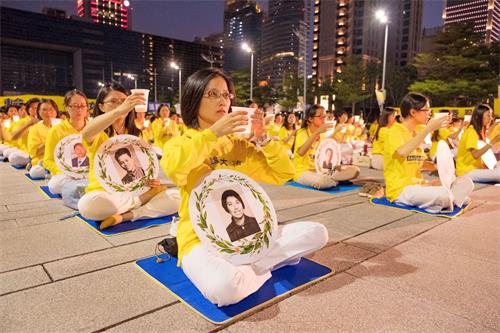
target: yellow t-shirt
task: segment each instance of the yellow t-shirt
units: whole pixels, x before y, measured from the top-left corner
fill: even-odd
[[[373,138],[378,127],[378,123],[372,123],[370,126],[369,130],[369,134],[370,138]]]
[[[471,171],[477,169],[481,169],[486,168],[481,158],[475,159],[472,154],[472,149],[478,149],[478,142],[480,138],[473,126],[469,125],[462,134],[461,138],[459,142],[457,155],[456,160],[456,171],[458,176],[462,176]]]
[[[278,136],[281,143],[289,150],[291,150],[294,141],[294,137],[291,137],[287,143],[284,142],[284,140],[294,131],[292,130],[287,130],[285,127],[281,126],[279,131]]]
[[[434,141],[433,139],[432,144],[429,153],[430,156],[433,157],[435,156],[437,149],[438,143],[440,140],[444,140],[449,146],[448,137],[454,133],[448,128],[440,128],[438,131],[438,137],[437,141]]]
[[[23,134],[19,139],[11,141],[14,146],[25,152],[28,152],[28,138],[29,130],[28,130],[23,133]],[[10,129],[11,134],[18,130],[29,122],[31,121],[31,117],[27,116],[22,118],[11,126],[11,131]]]
[[[267,135],[274,139],[275,138],[279,137],[279,133],[281,128],[282,127],[278,125],[273,123],[274,124],[269,125],[266,127],[266,131]]]
[[[388,129],[384,143],[384,176],[386,184],[386,196],[391,201],[395,200],[406,186],[414,185],[423,183],[423,179],[420,170],[426,157],[421,146],[420,146],[404,158],[397,153],[397,149],[407,143],[414,137],[415,133],[412,134],[406,126],[396,122]]]
[[[54,159],[54,153],[56,145],[64,138],[70,135],[79,133],[71,124],[68,119],[67,119],[52,127],[48,132],[47,137],[45,143],[46,144],[43,159],[43,165],[45,169],[49,170],[50,174],[53,176],[62,172],[57,166]]]
[[[299,148],[308,140],[311,134],[308,128],[302,128],[296,131],[296,135],[294,149],[294,156],[293,163],[295,167],[295,172],[294,181],[298,180],[304,171],[315,171],[315,156],[316,150],[320,142],[324,137],[324,133],[320,134],[318,138],[311,146],[307,152],[301,157],[298,153]]]
[[[384,153],[384,144],[386,135],[389,128],[387,127],[383,127],[379,129],[378,136],[379,137],[374,140],[372,150],[372,154],[378,154],[383,155]]]
[[[354,125],[343,123],[345,124],[337,124],[335,128],[337,132],[333,137],[333,139],[339,143],[347,143],[353,140],[356,127]],[[345,131],[343,134],[340,130],[340,129],[343,125],[345,127]]]
[[[94,169],[93,164],[94,166],[94,158],[97,151],[100,145],[110,138],[104,131],[98,134],[94,139],[94,141],[90,144],[82,138],[82,142],[87,151],[89,159],[89,173],[88,175],[89,183],[85,189],[86,193],[93,191],[105,191],[98,181],[95,176]]]
[[[152,125],[147,127],[143,129],[141,125],[136,121],[135,120],[135,124],[137,128],[141,130],[143,139],[148,143],[151,144],[154,138],[152,129]]]
[[[37,155],[37,151],[40,146],[45,144],[46,138],[51,127],[47,127],[43,122],[39,122],[31,127],[29,131],[28,138],[28,153],[31,158],[31,165],[37,165],[38,162],[43,159],[44,153],[38,154]]]
[[[500,124],[496,124],[496,126],[492,128],[489,129],[492,129],[488,131],[488,138],[491,140],[496,137],[496,136],[500,134]]]
[[[153,121],[152,125],[152,129],[154,138],[154,145],[158,147],[163,149],[164,144],[172,138],[180,135],[180,131],[177,124],[169,118],[169,125],[167,126],[164,125],[164,121],[160,118],[158,118]]]
[[[189,213],[189,197],[192,190],[199,182],[203,178],[210,172],[217,169],[229,169],[244,173],[257,181],[275,184],[281,184],[293,177],[294,173],[293,166],[282,144],[273,140],[259,151],[250,141],[233,136],[226,136],[219,138],[209,129],[203,130],[188,129],[185,134],[168,141],[163,150],[163,155],[160,164],[167,176],[171,178],[180,189],[181,199],[179,211],[180,220],[177,231],[179,265],[184,255],[188,254],[193,247],[200,243],[191,223]]]

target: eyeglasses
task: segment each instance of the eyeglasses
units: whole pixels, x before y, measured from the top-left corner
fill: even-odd
[[[202,96],[212,99],[218,99],[221,97],[222,97],[227,100],[228,99],[234,99],[234,94],[227,92],[220,92],[219,90],[213,89],[214,90],[210,90]]]
[[[87,109],[87,105],[80,104],[82,105],[68,105],[68,107],[75,109]]]
[[[316,116],[312,116],[315,117],[322,118],[323,119],[327,117],[326,115],[314,115]]]
[[[126,100],[124,99],[111,99],[107,101],[102,102],[104,103],[102,104],[115,105],[120,105]]]
[[[432,112],[432,109],[430,108],[426,109],[422,109],[416,111],[420,112]]]

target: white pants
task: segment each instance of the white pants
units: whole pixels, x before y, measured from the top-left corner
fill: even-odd
[[[92,191],[84,195],[78,202],[78,209],[83,217],[93,220],[99,221],[116,214],[122,214],[131,211],[133,216],[132,221],[144,218],[152,218],[164,216],[172,214],[178,211],[180,200],[180,194],[178,189],[170,189],[156,195],[148,202],[142,206],[138,196],[133,197],[117,194],[113,194],[103,191]]]
[[[16,153],[14,152],[21,151],[16,147],[12,147],[12,146],[8,148],[3,151],[3,156],[8,158],[12,153]]]
[[[188,254],[183,257],[181,266],[184,272],[192,282],[209,301],[220,306],[237,303],[259,289],[271,276],[271,271],[289,264],[297,264],[300,258],[318,250],[325,246],[328,240],[328,233],[325,227],[321,224],[313,222],[297,222],[278,227],[278,237],[270,251],[263,259],[250,265],[241,265],[237,266],[222,258],[216,256],[201,244],[193,248]]]
[[[30,176],[33,178],[45,178],[46,174],[46,171],[44,167],[40,165],[35,165],[37,166],[32,166],[30,170],[29,171]]]
[[[333,175],[321,174],[316,172],[310,171],[304,171],[300,176],[297,181],[297,183],[319,189],[324,189],[333,187],[337,185],[339,181],[347,181],[356,178],[359,174],[359,168],[355,166],[342,166],[342,171],[336,171]]]
[[[351,164],[352,161],[353,149],[352,145],[349,143],[342,143],[344,144],[340,144],[341,152],[341,160],[342,164]]]
[[[500,183],[500,168],[497,163],[497,168],[492,170],[488,169],[476,169],[466,174],[466,175],[474,181],[479,182],[491,182]]]
[[[373,154],[371,157],[371,167],[374,169],[379,170],[383,170],[384,164],[384,156],[380,154]]]
[[[17,149],[17,150],[9,154],[8,159],[9,157],[9,162],[13,164],[13,165],[20,166],[26,165],[28,164],[30,160],[30,156],[26,153],[21,150]]]
[[[57,194],[61,194],[63,185],[68,182],[73,181],[74,179],[62,173],[60,173],[51,177],[48,183],[48,187],[51,193]]]
[[[162,157],[163,153],[163,150],[159,147],[153,145],[152,148],[154,152],[155,152],[157,156]]]
[[[11,148],[11,146],[4,144],[0,144],[0,155],[4,156],[4,151],[10,148]]]
[[[468,197],[474,188],[471,180],[466,177],[459,177],[455,182],[461,185],[456,187],[452,184],[451,192],[455,196],[453,204],[450,200],[450,193],[442,186],[430,186],[414,185],[405,187],[395,201],[406,205],[419,207],[432,213],[445,212],[449,212],[453,210],[452,204],[460,207],[468,201]],[[470,183],[470,189],[468,186],[466,183]],[[467,192],[463,193],[465,189]]]

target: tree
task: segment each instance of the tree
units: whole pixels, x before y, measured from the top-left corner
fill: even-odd
[[[233,102],[234,105],[244,105],[244,102],[250,98],[250,69],[241,69],[243,70],[238,70],[230,72],[229,75],[232,79],[235,87],[235,99]]]
[[[352,105],[352,112],[354,112],[356,104],[370,97],[371,93],[368,89],[367,85],[368,81],[367,70],[367,64],[363,63],[362,59],[357,56],[353,56],[347,59],[346,64],[343,68],[341,73],[337,73],[333,83],[333,89],[336,93],[336,97],[337,105],[339,106]]]
[[[427,95],[431,98],[434,105],[444,105],[457,106],[463,103],[471,105],[486,99],[490,95],[495,93],[498,85],[498,73],[500,53],[498,43],[485,44],[483,35],[474,32],[472,23],[450,25],[435,37],[436,48],[433,52],[418,54],[413,62],[417,72],[417,81],[408,88],[412,91],[420,92]]]

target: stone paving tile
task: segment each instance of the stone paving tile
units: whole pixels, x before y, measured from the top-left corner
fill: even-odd
[[[170,222],[169,224],[158,226],[153,227],[146,229],[140,230],[110,237],[106,237],[106,240],[110,243],[114,245],[121,245],[150,239],[154,238],[163,237],[163,238],[169,235],[170,227]]]
[[[127,264],[45,285],[5,296],[0,298],[0,312],[2,316],[0,327],[1,332],[76,332],[93,332],[166,305],[175,301],[172,297],[165,293],[141,272],[131,264]]]
[[[41,208],[56,207],[64,207],[61,200],[40,200],[42,201],[35,202],[23,203],[13,204],[7,205],[7,209],[12,212],[17,211],[29,209]],[[70,210],[69,207],[68,210]]]
[[[500,309],[498,301],[500,297],[500,265],[487,264],[483,261],[448,253],[438,248],[429,247],[424,243],[407,242],[397,246],[352,268],[348,272],[356,276],[377,284],[391,290],[397,290],[433,303],[441,309],[469,319],[496,330],[500,330]]]
[[[17,228],[18,226],[18,225],[15,220],[4,220],[0,221],[0,231],[10,229]]]
[[[217,326],[209,322],[193,311],[189,309],[183,304],[178,303],[164,309],[124,323],[105,331],[110,333],[131,332],[208,332],[216,328]]]
[[[300,205],[304,205],[320,201],[328,200],[332,198],[332,195],[317,191],[313,191],[284,185],[282,186],[260,183],[260,184],[269,196],[272,202],[274,207],[277,211]]]
[[[39,285],[42,284],[51,282],[50,278],[44,271],[42,266],[36,266],[0,274],[0,295]]]
[[[356,209],[352,206],[363,203],[367,200],[357,195],[351,195],[347,196],[331,198],[327,200],[319,202],[310,203],[298,206],[291,206],[287,209],[277,212],[278,217],[278,221],[281,223],[303,218],[307,220],[308,216],[319,214],[341,208],[342,207],[351,206],[351,208]]]
[[[379,252],[411,238],[436,226],[449,221],[448,219],[442,218],[434,218],[427,215],[419,214],[415,214],[402,219],[350,239],[344,242],[372,251]]]
[[[98,235],[92,232],[89,232],[83,224],[69,219],[63,223],[38,225],[30,227],[5,230],[0,232],[0,243],[2,247],[2,259],[0,262],[0,272],[25,267],[63,258],[106,248],[111,246],[108,242]]]
[[[466,332],[494,332],[481,325],[461,317],[442,310],[416,297],[412,297],[396,291],[392,291],[347,274],[342,273],[318,284],[300,293],[232,325],[225,331],[237,333],[252,332],[317,332]]]
[[[374,256],[376,253],[357,247],[342,243],[340,243],[326,247],[316,252],[308,258],[333,269],[338,273],[342,272],[367,259]]]
[[[51,223],[64,223],[69,220],[67,219],[62,221],[59,219],[65,216],[68,216],[74,212],[74,211],[71,210],[66,212],[61,212],[49,214],[37,217],[37,216],[23,218],[17,219],[16,220],[19,227],[29,227],[31,226]]]
[[[162,238],[154,239],[127,245],[106,249],[99,251],[66,259],[51,262],[44,265],[54,281],[85,273],[128,262],[149,256],[154,255],[155,246]]]
[[[0,213],[7,212],[8,210],[6,206],[5,205],[1,205],[3,206],[0,206]]]
[[[16,192],[9,194],[0,194],[0,205],[4,205],[15,204],[26,202],[39,202],[44,200],[48,200],[40,191],[36,190],[35,191],[27,193],[23,193],[19,194]]]
[[[58,213],[62,216],[70,212],[74,211],[64,206],[60,205],[61,206],[54,206],[44,207],[14,211],[0,214],[0,220],[19,219],[29,217],[38,217],[42,218],[44,214],[45,215]]]

